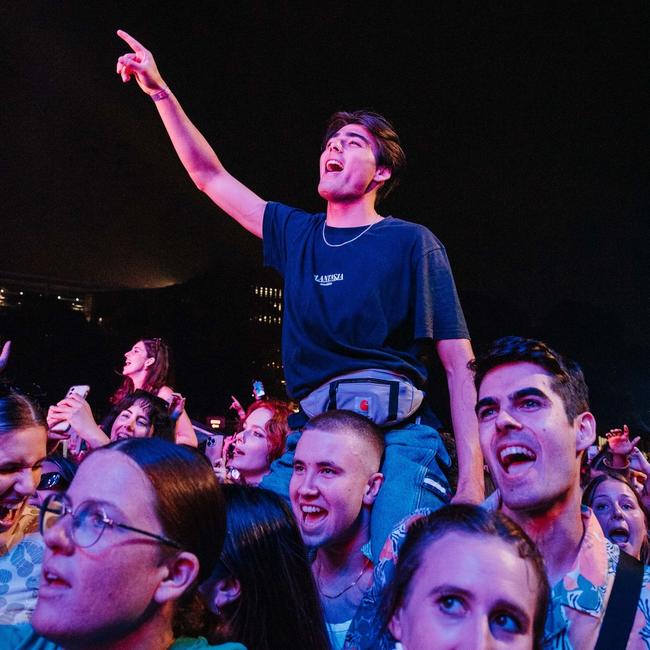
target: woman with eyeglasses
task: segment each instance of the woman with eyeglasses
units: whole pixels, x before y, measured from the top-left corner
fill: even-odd
[[[220,488],[209,465],[198,451],[163,440],[129,438],[95,450],[82,462],[66,494],[50,494],[41,508],[40,527],[46,546],[39,597],[30,625],[0,627],[0,648],[84,648],[156,650],[197,650],[218,647],[224,650],[242,650],[244,646],[234,643],[211,647],[202,635],[206,621],[197,586],[211,574],[225,536],[225,509]]]
[[[161,398],[170,405],[170,411],[177,417],[176,424],[176,442],[196,447],[198,443],[196,435],[190,419],[185,410],[185,400],[168,385],[170,373],[170,349],[166,342],[160,338],[138,340],[130,350],[125,353],[125,362],[122,370],[123,382],[110,399],[111,404],[115,405],[138,389],[149,392]]]
[[[28,619],[35,605],[34,593],[38,585],[38,578],[43,547],[37,531],[38,511],[28,504],[28,500],[38,486],[42,463],[46,455],[47,426],[42,412],[29,398],[12,389],[1,386],[0,391],[0,578],[0,618],[4,620],[23,621]]]

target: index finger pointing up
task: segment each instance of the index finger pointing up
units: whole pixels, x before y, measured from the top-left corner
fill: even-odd
[[[132,48],[134,52],[139,53],[145,51],[144,46],[135,39],[123,30],[117,30],[117,35],[123,40]]]

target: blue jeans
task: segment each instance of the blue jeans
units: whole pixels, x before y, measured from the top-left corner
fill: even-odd
[[[431,426],[420,423],[419,418],[415,422],[385,431],[385,454],[381,470],[385,478],[374,505],[371,517],[371,546],[373,561],[377,562],[381,550],[389,534],[403,518],[418,508],[428,508],[435,510],[448,503],[451,497],[451,490],[443,468],[450,466],[450,459],[438,431]],[[288,436],[284,454],[271,464],[271,470],[262,481],[261,486],[271,490],[289,500],[289,484],[291,476],[294,452],[302,432],[295,430]]]

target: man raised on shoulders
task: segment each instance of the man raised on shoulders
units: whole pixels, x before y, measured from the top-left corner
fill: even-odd
[[[382,217],[376,210],[377,203],[395,187],[405,158],[397,133],[386,119],[372,111],[340,112],[333,115],[327,127],[319,163],[319,194],[328,203],[324,214],[313,214],[264,200],[232,176],[190,120],[158,72],[151,52],[123,31],[117,33],[133,50],[118,58],[117,71],[125,82],[134,78],[144,92],[152,98],[177,153],[192,180],[217,206],[256,236],[263,238],[265,264],[278,270],[285,278],[282,349],[287,391],[292,398],[302,402],[340,376],[369,371],[399,378],[405,388],[425,389],[428,378],[427,354],[434,345],[445,371],[459,463],[458,500],[481,501],[483,492],[482,462],[473,407],[476,396],[467,365],[473,354],[445,248],[426,227],[391,217]],[[387,471],[386,488],[375,511],[382,525],[373,526],[373,550],[383,546],[385,532],[415,506],[439,506],[452,496],[442,468],[448,459],[436,427],[437,420],[425,405],[385,429],[387,467],[399,467],[400,477]],[[290,454],[276,463],[262,485],[286,495],[292,460]],[[364,392],[358,398],[360,412],[369,404]],[[291,451],[295,438],[287,443]]]

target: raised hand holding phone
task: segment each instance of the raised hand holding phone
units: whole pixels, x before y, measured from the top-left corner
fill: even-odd
[[[49,408],[47,419],[50,433],[59,434],[67,434],[71,426],[69,420],[65,416],[70,414],[69,409],[75,405],[73,401],[69,400],[70,397],[75,395],[85,400],[91,388],[87,385],[74,385],[69,388],[65,398],[56,405]],[[69,435],[61,435],[59,439],[67,438]]]

